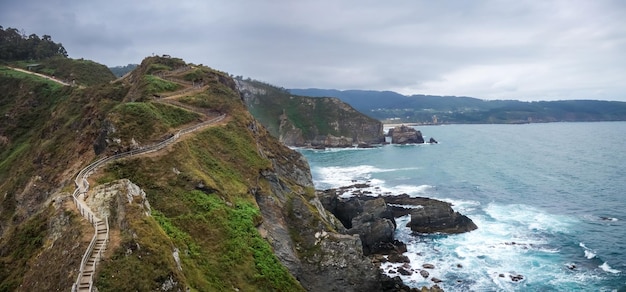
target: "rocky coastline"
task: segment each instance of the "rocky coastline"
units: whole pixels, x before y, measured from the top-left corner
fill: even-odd
[[[432,287],[411,288],[403,284],[400,276],[392,277],[388,276],[381,269],[381,285],[384,291],[444,291],[436,284],[443,283],[441,279],[430,277],[428,270],[436,268],[433,264],[424,264],[422,269],[412,269],[409,264],[411,260],[403,253],[407,252],[406,244],[394,238],[394,233],[397,227],[396,218],[410,214],[411,219],[407,226],[417,235],[432,233],[454,234],[472,231],[478,228],[470,218],[453,210],[450,203],[423,197],[412,197],[406,194],[375,194],[370,191],[371,186],[367,183],[357,183],[344,187],[317,191],[317,195],[324,208],[335,216],[343,225],[345,234],[358,235],[361,240],[363,255],[368,257],[374,265],[381,266],[385,263],[398,263],[402,265],[391,273],[406,275],[418,273],[425,278],[429,278],[433,283]]]

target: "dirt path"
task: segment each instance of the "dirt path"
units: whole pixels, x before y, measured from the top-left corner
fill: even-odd
[[[57,79],[50,76],[22,69],[18,68],[10,67],[6,67],[13,70],[29,74],[44,78],[62,85],[65,86],[70,86],[70,84]]]

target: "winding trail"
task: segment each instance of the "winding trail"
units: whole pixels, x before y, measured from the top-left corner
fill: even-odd
[[[169,145],[176,143],[180,137],[221,121],[226,118],[226,114],[222,114],[197,124],[180,130],[169,138],[155,144],[143,147],[126,152],[102,158],[90,164],[81,170],[74,180],[76,188],[72,195],[75,204],[78,210],[84,218],[88,220],[94,227],[94,235],[82,259],[76,281],[72,287],[72,292],[79,291],[92,291],[94,278],[97,265],[102,257],[109,240],[109,225],[107,217],[103,218],[97,217],[85,202],[85,195],[89,190],[89,186],[88,177],[98,168],[110,162],[120,159],[155,152],[163,149]],[[207,112],[181,103],[170,99],[167,103],[193,111],[209,117]],[[180,96],[190,92],[188,87],[177,92],[176,96]]]
[[[70,86],[70,84],[62,81],[50,76],[34,72],[18,68],[12,67],[7,66],[7,68],[17,71],[33,75],[44,78],[62,85],[65,86]]]

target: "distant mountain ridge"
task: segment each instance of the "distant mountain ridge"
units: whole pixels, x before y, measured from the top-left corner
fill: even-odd
[[[418,95],[407,96],[390,91],[350,90],[321,89],[311,88],[309,89],[288,89],[293,94],[315,97],[336,97],[349,104],[359,111],[372,117],[387,123],[395,122],[428,124],[433,123],[517,123],[540,122],[611,121],[626,121],[626,102],[589,100],[540,101],[528,102],[513,100],[484,100],[470,97],[448,96]]]

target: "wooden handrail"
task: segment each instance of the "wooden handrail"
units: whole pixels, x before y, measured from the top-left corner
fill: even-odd
[[[194,131],[204,126],[221,121],[227,116],[223,114],[217,117],[178,131],[178,132],[171,137],[155,144],[125,152],[101,158],[93,162],[79,171],[74,181],[76,185],[76,189],[72,195],[75,204],[81,215],[94,225],[95,233],[83,257],[76,282],[72,287],[72,291],[77,291],[80,286],[80,282],[84,272],[86,263],[91,256],[95,247],[95,242],[97,241],[98,229],[98,223],[103,220],[99,219],[83,201],[79,200],[79,195],[88,193],[89,187],[89,183],[87,179],[97,168],[111,161],[136,155],[144,154],[160,150],[173,143],[183,135]],[[93,270],[89,282],[89,291],[92,290],[96,266],[102,256],[103,248],[109,240],[109,226],[108,217],[105,217],[106,231],[106,237],[105,241],[99,249],[93,264]]]

